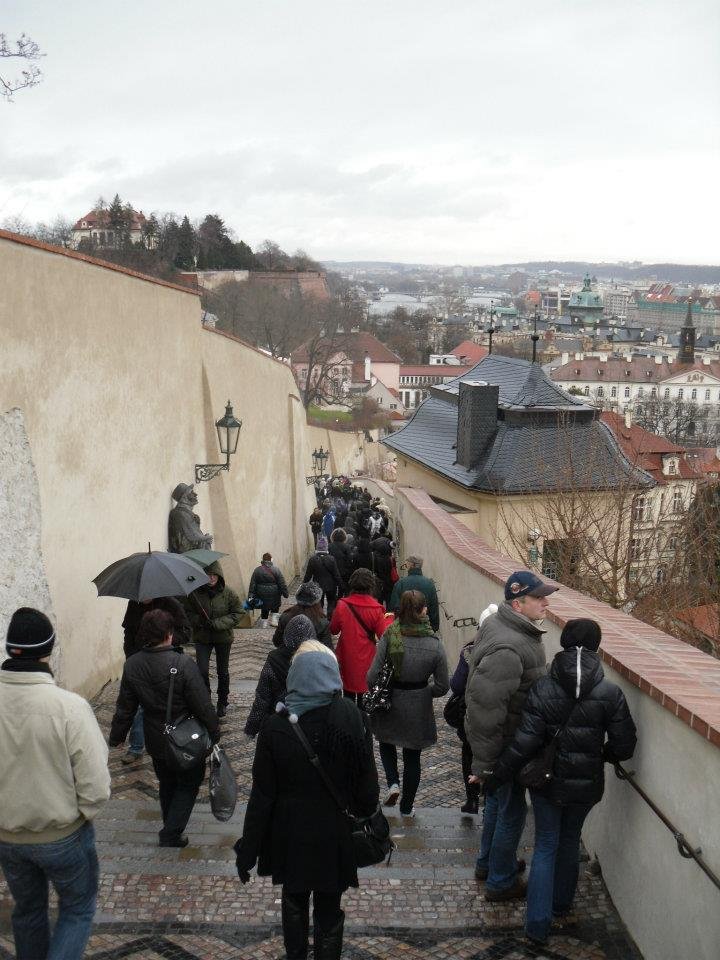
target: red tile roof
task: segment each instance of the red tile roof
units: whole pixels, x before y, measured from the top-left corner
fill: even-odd
[[[385,363],[400,364],[402,359],[371,334],[365,331],[356,333],[350,333],[342,338],[342,348],[334,347],[332,352],[345,354],[350,361],[363,363],[366,355],[370,356],[371,361],[375,363]],[[303,344],[292,353],[292,363],[298,363],[306,362],[308,358],[307,344]]]
[[[469,363],[473,364],[478,362],[488,355],[488,349],[469,340],[464,340],[450,352],[455,356],[459,358],[465,358]]]
[[[672,443],[665,438],[646,430],[636,424],[626,425],[624,415],[609,411],[603,411],[600,418],[613,432],[624,454],[632,464],[648,472],[658,484],[665,485],[674,480],[701,480],[701,473],[692,462],[686,459],[684,447]],[[675,454],[678,458],[678,474],[663,474],[663,456]]]
[[[74,225],[72,229],[76,231],[98,227],[106,228],[109,224],[109,211],[107,210],[92,210],[77,221]],[[130,229],[138,230],[147,222],[145,217],[141,210],[139,213],[133,210]],[[88,225],[85,227],[81,226],[84,221]]]

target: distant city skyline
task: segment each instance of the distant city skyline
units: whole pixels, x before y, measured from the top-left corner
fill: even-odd
[[[2,27],[11,40],[24,31],[41,45],[44,83],[0,107],[0,219],[51,220],[57,213],[77,220],[102,193],[109,201],[116,191],[137,209],[201,216],[214,211],[253,247],[269,237],[291,252],[301,247],[318,260],[362,260],[487,265],[543,259],[698,264],[717,262],[720,201],[715,185],[720,164],[720,6],[713,0],[608,0],[601,4],[538,0],[507,0],[501,5],[459,0],[442,10],[431,0],[366,0],[365,4],[325,0],[302,6],[285,0],[249,5],[221,0],[189,19],[170,0],[112,8],[85,0],[62,6],[46,0],[28,0],[4,11]]]

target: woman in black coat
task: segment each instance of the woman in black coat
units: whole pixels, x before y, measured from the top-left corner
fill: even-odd
[[[273,563],[271,554],[267,552],[263,554],[261,565],[255,568],[252,574],[248,592],[249,596],[257,598],[261,603],[261,612],[259,624],[262,628],[267,626],[270,613],[273,613],[273,625],[277,625],[277,614],[280,608],[281,598],[287,598],[289,594],[285,579],[279,568]]]
[[[344,529],[337,529],[333,531],[329,545],[329,554],[335,559],[343,585],[341,595],[346,594],[348,581],[354,570],[353,557],[354,552],[347,541],[347,535]]]
[[[315,956],[319,960],[336,960],[341,957],[344,914],[340,907],[342,892],[359,884],[349,823],[328,790],[293,729],[294,718],[310,742],[342,800],[353,813],[366,817],[376,809],[379,797],[377,774],[367,719],[343,694],[336,656],[317,641],[303,643],[295,655],[288,675],[286,704],[291,716],[277,714],[267,719],[259,733],[253,767],[253,782],[241,839],[235,844],[237,871],[242,882],[248,882],[250,869],[258,862],[258,875],[272,877],[273,884],[282,884],[282,921],[287,960],[303,960],[307,957],[309,928],[309,899],[312,891]]]
[[[328,540],[322,536],[318,538],[316,553],[308,561],[303,581],[307,583],[313,580],[321,587],[327,603],[326,610],[327,615],[330,619],[338,598],[343,592],[343,584],[336,561],[328,552]]]
[[[192,715],[205,725],[214,743],[219,738],[219,722],[203,678],[193,658],[181,653],[173,645],[173,616],[163,610],[153,610],[143,616],[136,640],[142,648],[125,662],[118,698],[109,736],[110,747],[124,743],[139,706],[143,707],[144,740],[159,782],[159,795],[164,827],[159,831],[159,845],[165,847],[185,847],[189,839],[182,833],[190,817],[205,772],[205,758],[188,770],[177,770],[167,760],[165,726],[171,667],[176,669],[170,717],[175,720],[184,715]]]
[[[582,826],[590,810],[602,797],[604,790],[604,763],[626,760],[632,757],[636,743],[636,730],[621,688],[605,679],[597,651],[601,640],[600,626],[594,621],[579,619],[567,622],[561,636],[562,651],[555,656],[548,675],[538,679],[530,690],[514,740],[502,754],[494,770],[494,778],[501,782],[509,781],[557,735],[553,775],[545,787],[530,790],[535,822],[535,843],[527,894],[526,934],[532,940],[541,943],[547,941],[553,916],[561,916],[569,912],[575,895],[579,869],[579,849]]]

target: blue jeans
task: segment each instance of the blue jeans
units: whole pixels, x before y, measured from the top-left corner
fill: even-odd
[[[0,865],[15,903],[12,918],[17,960],[81,960],[90,934],[95,911],[99,876],[94,830],[91,823],[86,823],[78,830],[62,840],[46,843],[28,844],[0,843]],[[57,921],[51,935],[48,911],[49,883],[55,888],[59,900]]]
[[[489,872],[486,887],[497,892],[506,890],[513,886],[517,877],[517,850],[525,823],[527,811],[524,788],[513,782],[503,784],[494,794],[487,796],[485,803],[481,844],[476,866]]]
[[[553,915],[561,915],[570,911],[576,890],[579,870],[579,849],[582,826],[593,804],[571,804],[560,806],[550,802],[536,791],[531,791],[535,825],[535,844],[528,884],[527,898],[526,933],[537,940],[546,940],[549,934]]]
[[[143,719],[143,707],[139,706],[131,726],[129,733],[128,748],[130,752],[138,754],[143,754],[145,746]]]

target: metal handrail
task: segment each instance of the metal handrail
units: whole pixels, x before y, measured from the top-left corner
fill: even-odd
[[[720,879],[705,862],[701,855],[701,848],[693,848],[686,838],[635,781],[635,771],[626,770],[620,763],[614,763],[615,775],[620,779],[626,781],[642,798],[673,835],[677,845],[679,854],[686,859],[693,859],[716,887],[720,890]]]

